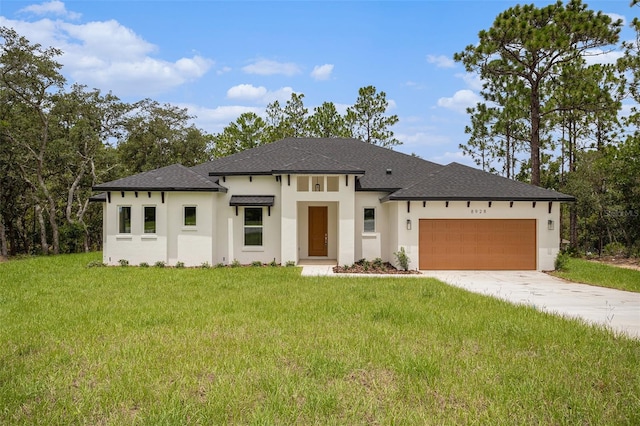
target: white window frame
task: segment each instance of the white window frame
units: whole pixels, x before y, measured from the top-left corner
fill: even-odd
[[[377,214],[377,209],[374,207],[364,207],[363,210],[363,233],[375,233],[377,228],[377,224],[376,220]],[[366,218],[366,214],[368,210],[372,210],[373,212],[373,219],[369,219],[369,221],[373,220],[373,229],[371,230],[367,229],[367,225],[368,221]]]
[[[193,205],[189,204],[190,205],[183,205],[182,208],[182,223],[183,229],[192,230],[196,229],[198,222],[198,210],[197,205]],[[193,224],[187,224],[186,221],[187,220],[187,216],[186,212],[187,208],[191,208],[195,209],[195,223]]]
[[[131,235],[133,230],[132,227],[133,223],[132,218],[133,211],[131,205],[117,205],[117,224],[118,234],[121,235],[127,236]],[[122,226],[122,220],[121,213],[123,208],[127,208],[129,211],[128,223],[129,227],[128,233],[126,230],[121,232]]]
[[[259,250],[263,248],[264,244],[264,207],[256,206],[246,206],[243,210],[243,231],[242,236],[243,240],[243,245],[244,249],[249,250]],[[261,238],[261,245],[250,245],[246,244],[246,229],[260,229]],[[260,210],[261,216],[260,225],[247,225],[246,223],[247,217],[246,219],[247,210],[252,209]]]
[[[142,208],[142,234],[145,236],[155,236],[157,233],[158,229],[158,225],[157,221],[158,213],[157,205],[143,205]],[[146,209],[148,208],[153,208],[154,210],[154,231],[152,232],[147,232],[146,227]]]

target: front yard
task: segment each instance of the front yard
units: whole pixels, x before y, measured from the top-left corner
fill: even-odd
[[[205,269],[136,268],[132,267],[86,268],[88,262],[99,259],[99,254],[17,260],[0,264],[0,424],[514,424],[640,424],[640,342],[594,327],[459,290],[427,278],[411,278],[301,277],[297,268],[260,267]]]

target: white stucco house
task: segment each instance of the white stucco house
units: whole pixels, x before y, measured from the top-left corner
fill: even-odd
[[[177,164],[97,185],[93,189],[101,192],[93,199],[103,201],[103,254],[105,263],[114,265],[124,258],[131,264],[163,262],[170,266],[182,261],[186,266],[238,262],[245,264],[255,261],[299,264],[320,259],[342,265],[349,265],[362,258],[395,262],[394,253],[403,246],[409,257],[411,269],[551,270],[560,245],[559,229],[560,203],[575,201],[571,196],[508,179],[455,163],[441,165],[353,139],[315,138],[289,138],[189,168]]]

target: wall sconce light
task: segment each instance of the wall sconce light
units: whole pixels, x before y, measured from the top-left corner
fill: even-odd
[[[315,192],[319,192],[320,190],[320,185],[321,184],[317,183],[315,185]]]
[[[411,230],[412,228],[412,226],[411,219],[407,219],[406,224],[406,226],[407,230]]]
[[[554,221],[552,220],[548,220],[548,230],[554,230]]]

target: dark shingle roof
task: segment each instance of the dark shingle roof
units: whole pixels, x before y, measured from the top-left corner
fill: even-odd
[[[407,186],[442,167],[441,165],[354,139],[336,138],[288,138],[225,157],[193,167],[197,173],[207,172],[214,176],[235,175],[250,175],[292,173],[316,174],[320,173],[353,174],[360,175],[358,182],[358,190],[396,190]],[[386,173],[389,168],[392,173]]]
[[[158,191],[227,191],[222,187],[209,178],[179,164],[174,164],[165,167],[141,173],[131,176],[113,181],[100,184],[93,187],[94,190],[105,191],[153,190]]]
[[[229,205],[232,206],[274,206],[275,195],[233,195],[230,200]]]
[[[384,200],[491,200],[520,201],[575,201],[574,197],[550,190],[506,178],[456,163],[451,163],[407,188],[399,190],[387,196]]]

